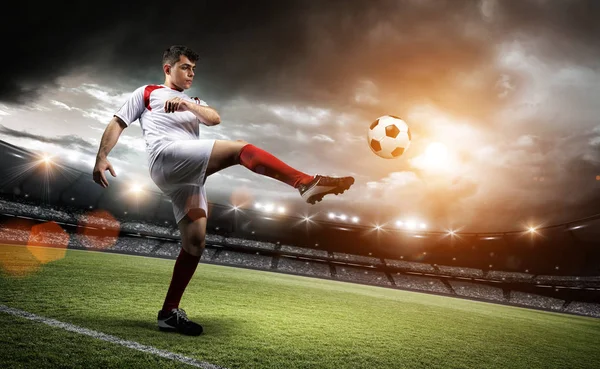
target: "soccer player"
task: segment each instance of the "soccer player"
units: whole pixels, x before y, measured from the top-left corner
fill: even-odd
[[[243,140],[231,141],[199,138],[199,124],[214,126],[222,122],[218,112],[201,99],[189,97],[184,91],[192,86],[198,54],[184,45],[173,45],[164,51],[162,62],[165,82],[159,85],[145,85],[136,89],[125,103],[115,114],[103,133],[93,172],[93,180],[104,188],[109,186],[105,173],[106,169],[116,178],[116,174],[107,157],[123,130],[135,121],[139,119],[146,145],[150,176],[163,193],[171,199],[174,213],[181,235],[182,248],[176,260],[170,284],[162,308],[158,314],[158,325],[161,330],[174,331],[189,335],[198,335],[202,333],[202,326],[188,319],[184,310],[178,308],[181,298],[196,269],[205,246],[205,239],[208,211],[206,193],[204,185],[208,176],[230,166],[240,164],[254,172],[283,182],[297,189],[304,200],[313,205],[328,194],[341,194],[355,182],[353,177],[331,177],[318,175],[312,176],[292,168],[269,153]]]

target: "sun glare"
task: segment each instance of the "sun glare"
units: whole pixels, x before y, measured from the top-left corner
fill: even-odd
[[[430,160],[432,164],[441,164],[445,163],[448,159],[448,151],[447,146],[439,142],[435,142],[428,145],[426,149],[426,157]]]
[[[454,172],[456,168],[456,163],[445,144],[438,142],[431,142],[422,154],[411,161],[411,163],[414,167],[436,173]]]

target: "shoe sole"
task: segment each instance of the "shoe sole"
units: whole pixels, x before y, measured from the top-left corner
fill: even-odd
[[[158,327],[160,331],[170,332],[174,332],[178,331],[174,328],[169,328],[158,326],[160,327]]]
[[[307,202],[313,205],[318,202],[322,201],[322,200],[324,196],[329,194],[333,194],[337,195],[342,194],[347,190],[353,185],[355,181],[354,178],[350,178],[352,179],[345,183],[341,186],[325,192],[320,193],[316,195],[314,195],[307,199]]]

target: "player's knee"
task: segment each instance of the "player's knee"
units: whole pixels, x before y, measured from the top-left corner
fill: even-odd
[[[244,147],[249,144],[247,141],[243,140],[236,140],[235,142],[240,144],[237,147],[237,149],[234,155],[234,162],[235,164],[239,164],[241,163],[241,159],[240,156]]]
[[[192,235],[188,238],[188,244],[192,247],[196,249],[204,249],[205,245],[205,236],[206,235],[197,233]]]
[[[187,252],[192,255],[198,256],[202,256],[203,252],[205,248],[204,244],[200,245],[195,245],[188,242],[183,245],[183,249]]]

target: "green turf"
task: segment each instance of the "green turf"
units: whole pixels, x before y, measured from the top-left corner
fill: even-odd
[[[201,264],[183,298],[182,305],[190,317],[203,324],[206,333],[199,337],[188,337],[156,331],[155,319],[170,280],[174,261],[122,255],[69,250],[64,258],[21,271],[16,277],[14,263],[25,267],[36,264],[24,253],[15,254],[16,246],[0,246],[0,265],[11,272],[0,277],[0,303],[12,307],[230,368],[575,368],[600,368],[600,319],[560,314],[397,290],[221,266]],[[31,363],[38,359],[41,366],[63,349],[78,355],[77,362],[96,362],[98,349],[109,364],[125,360],[128,366],[150,367],[148,355],[108,343],[81,336],[79,348],[73,334],[49,327],[31,328],[42,323],[17,323],[18,318],[0,314],[3,321],[16,321],[8,330],[0,325],[0,367],[12,362],[14,347],[6,343],[44,339],[43,348],[27,359]]]
[[[51,367],[72,368],[123,368],[132,367],[157,368],[190,368],[189,365],[147,353],[141,352],[93,338],[51,327],[44,324],[16,317],[2,315],[0,322],[0,345],[1,349],[0,362],[0,368],[47,368]]]

